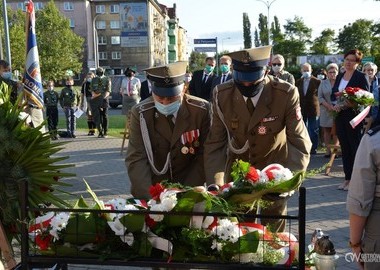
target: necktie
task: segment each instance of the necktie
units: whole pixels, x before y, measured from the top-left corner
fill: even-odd
[[[254,113],[255,108],[254,106],[251,98],[248,98],[247,101],[247,107],[250,114],[252,117],[253,111]]]
[[[167,118],[169,125],[172,131],[174,130],[175,123],[173,121],[174,115],[168,115]]]
[[[223,73],[221,83],[224,83],[226,80],[226,75],[224,74]]]
[[[128,96],[131,96],[132,94],[132,90],[131,87],[132,89],[131,81],[130,79],[128,82]]]
[[[205,84],[207,80],[208,76],[209,75],[205,74],[203,79],[202,84]]]

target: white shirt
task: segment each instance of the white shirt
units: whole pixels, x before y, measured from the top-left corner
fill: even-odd
[[[131,77],[131,79],[127,77],[124,77],[121,84],[121,89],[120,89],[123,94],[124,95],[129,95],[127,96],[135,95],[140,95],[141,83],[139,79],[135,77]],[[131,87],[131,89],[128,89],[129,83]]]

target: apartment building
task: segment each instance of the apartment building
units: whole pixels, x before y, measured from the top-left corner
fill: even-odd
[[[135,67],[138,72],[147,67],[160,65],[181,60],[188,60],[186,30],[179,26],[176,14],[176,4],[169,8],[155,0],[123,0],[119,1],[111,0],[72,0],[70,1],[53,1],[64,17],[69,19],[72,30],[85,39],[84,48],[83,73],[94,69],[98,66],[105,68],[112,74],[122,74],[125,67]],[[7,5],[14,9],[25,9],[25,2],[8,0]],[[34,1],[36,11],[42,9],[49,1],[38,0]]]

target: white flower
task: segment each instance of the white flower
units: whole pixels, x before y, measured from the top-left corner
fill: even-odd
[[[229,221],[231,220],[225,219],[220,219],[217,226],[213,228],[211,233],[216,236],[220,239],[226,241],[232,242],[233,243],[237,242],[239,238],[242,234],[242,232],[239,226],[234,222]]]
[[[50,223],[51,228],[50,233],[54,238],[54,240],[58,240],[59,239],[58,232],[65,228],[66,228],[70,216],[69,214],[64,212],[60,212],[53,217]]]
[[[113,209],[118,210],[124,210],[126,205],[126,200],[121,198],[117,198],[115,199],[109,200],[106,204],[112,205]]]
[[[152,218],[154,221],[159,222],[163,220],[164,219],[164,215],[156,214],[149,214],[150,218]],[[150,210],[153,211],[158,211],[162,212],[163,210],[163,208],[161,204],[155,204],[151,206]]]

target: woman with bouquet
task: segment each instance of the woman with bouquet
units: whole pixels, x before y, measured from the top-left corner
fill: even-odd
[[[356,152],[361,139],[361,133],[363,125],[361,123],[354,128],[351,126],[350,121],[356,116],[357,112],[355,109],[357,105],[353,102],[347,100],[342,103],[337,102],[337,95],[348,87],[357,87],[367,91],[370,89],[368,81],[365,76],[365,74],[357,70],[358,66],[362,59],[363,55],[358,49],[352,49],[344,54],[344,67],[345,71],[337,76],[334,86],[333,85],[331,100],[336,103],[333,109],[337,112],[336,121],[336,131],[341,146],[342,154],[343,167],[345,175],[345,181],[337,188],[339,189],[347,191],[349,186]]]

